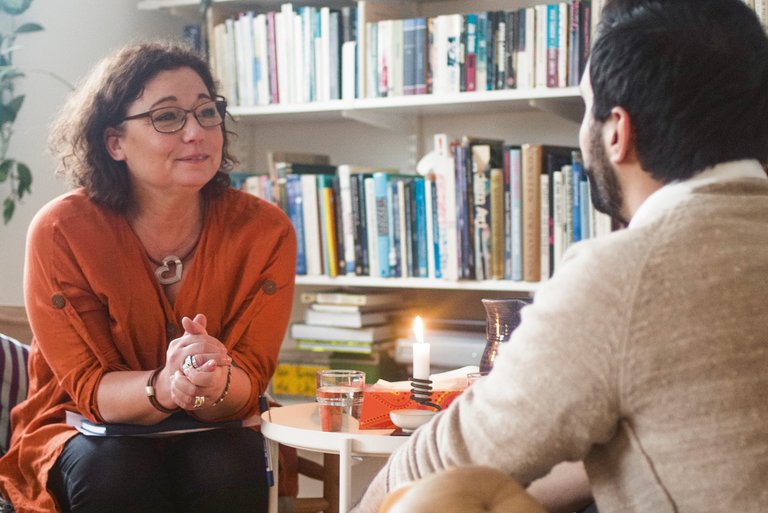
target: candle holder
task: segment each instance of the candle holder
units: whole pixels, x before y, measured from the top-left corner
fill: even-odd
[[[432,387],[432,380],[427,379],[411,378],[411,400],[422,406],[425,406],[434,409],[435,411],[439,411],[443,408],[431,401]]]

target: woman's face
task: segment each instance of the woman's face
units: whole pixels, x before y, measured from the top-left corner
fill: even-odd
[[[149,117],[123,121],[121,132],[111,128],[105,134],[109,154],[116,160],[125,162],[133,185],[138,191],[152,191],[167,194],[174,190],[188,189],[197,191],[213,178],[221,166],[223,141],[223,126],[202,127],[190,111],[182,129],[172,133],[160,133],[154,127]],[[179,107],[186,110],[190,110],[212,100],[201,78],[189,67],[160,73],[147,83],[142,95],[127,107],[126,118],[162,107]]]

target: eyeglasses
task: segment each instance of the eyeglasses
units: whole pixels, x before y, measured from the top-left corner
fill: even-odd
[[[162,107],[150,110],[146,112],[126,117],[121,120],[121,124],[124,121],[144,118],[149,117],[154,128],[157,132],[164,133],[174,133],[180,130],[185,126],[187,118],[187,114],[192,113],[201,127],[208,128],[219,126],[223,124],[226,111],[227,103],[224,99],[208,101],[188,110],[178,107]]]

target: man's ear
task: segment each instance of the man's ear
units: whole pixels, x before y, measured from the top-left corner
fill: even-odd
[[[105,130],[104,137],[105,146],[107,151],[114,160],[119,161],[125,160],[125,155],[121,144],[120,133],[114,127],[110,127]]]
[[[617,164],[623,163],[629,157],[633,154],[633,128],[631,120],[626,110],[621,107],[614,107],[604,127],[604,140],[608,158],[612,163]]]

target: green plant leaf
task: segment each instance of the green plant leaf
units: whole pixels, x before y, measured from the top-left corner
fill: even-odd
[[[23,72],[13,66],[4,66],[0,65],[0,81],[8,81],[23,77],[26,75]],[[2,60],[1,56],[0,60]]]
[[[44,30],[44,27],[38,23],[31,22],[27,22],[18,27],[15,31],[16,34],[28,33],[33,32],[40,31]]]
[[[28,9],[31,3],[31,0],[0,0],[0,8],[7,13],[13,15],[17,15],[22,13]]]
[[[6,181],[15,163],[15,159],[4,159],[0,165],[0,182]]]
[[[5,104],[0,104],[0,125],[8,122],[12,123],[15,121],[17,114],[20,109],[24,99],[24,95],[20,95],[20,96],[13,98],[9,103]]]
[[[25,193],[31,193],[31,189],[32,177],[31,171],[27,165],[23,163],[18,162],[16,166],[18,182],[17,191],[18,197],[21,198],[23,197]]]
[[[10,197],[6,197],[3,204],[3,216],[4,224],[8,224],[13,216],[15,209],[15,203],[14,199]]]

